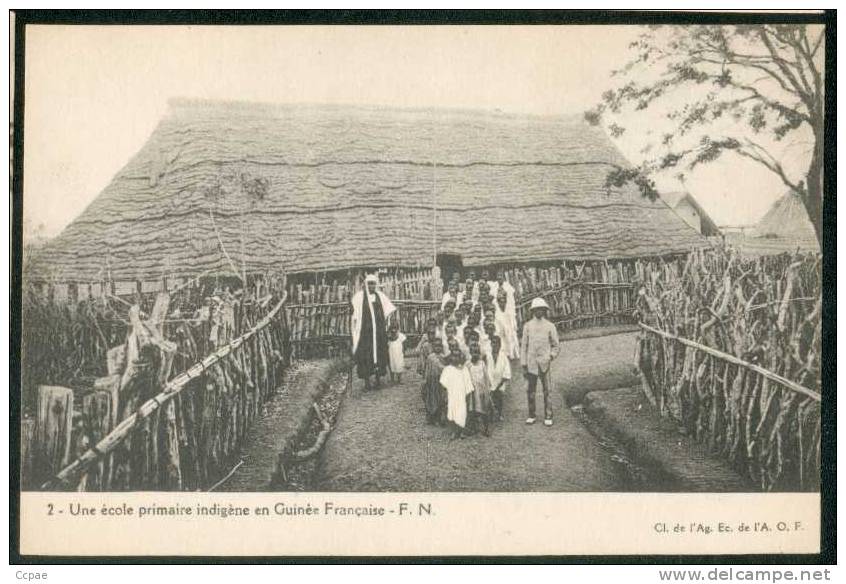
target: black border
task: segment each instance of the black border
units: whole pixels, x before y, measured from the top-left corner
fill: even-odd
[[[550,25],[807,23],[826,25],[826,95],[824,192],[836,193],[836,9],[817,13],[730,13],[714,11],[520,10],[213,10],[14,10],[14,27],[14,106],[13,133],[9,140],[13,151],[11,193],[10,356],[9,397],[19,395],[20,371],[21,292],[24,117],[24,59],[26,24],[172,25],[329,25],[466,25],[491,24]],[[830,357],[822,362],[823,393],[827,396],[822,408],[821,554],[706,555],[520,556],[339,557],[287,556],[222,557],[218,556],[125,556],[117,557],[21,556],[19,552],[20,489],[19,464],[20,401],[10,399],[9,481],[10,564],[315,564],[455,564],[478,563],[518,564],[637,564],[641,565],[742,564],[836,564],[836,358]],[[825,198],[823,206],[823,318],[822,341],[825,355],[836,356],[836,204],[833,198]]]

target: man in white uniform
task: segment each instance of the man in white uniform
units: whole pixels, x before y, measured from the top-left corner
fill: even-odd
[[[557,357],[559,350],[559,340],[557,330],[554,324],[546,319],[548,304],[541,298],[535,298],[532,302],[530,309],[533,317],[524,324],[521,347],[521,359],[524,375],[528,383],[527,395],[529,415],[525,423],[532,424],[536,421],[535,397],[538,379],[540,378],[543,392],[544,408],[544,423],[547,427],[552,425],[552,412],[549,402],[549,373],[552,361]]]

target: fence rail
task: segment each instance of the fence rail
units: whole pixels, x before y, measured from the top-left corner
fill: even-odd
[[[351,306],[349,301],[312,304],[299,304],[286,306],[287,317],[291,332],[290,337],[292,357],[300,358],[325,357],[349,353],[351,340],[350,324],[351,318]],[[410,342],[414,342],[423,334],[426,322],[440,307],[440,303],[436,301],[406,300],[393,300],[397,308],[396,316],[401,331],[405,333]]]
[[[550,319],[563,331],[580,328],[618,324],[634,324],[634,283],[589,282],[577,281],[567,283],[552,289],[531,294],[517,301],[518,324],[529,318],[529,307],[533,298],[543,297],[550,306]],[[291,329],[292,356],[296,358],[324,357],[349,352],[351,307],[348,301],[310,304],[296,304],[285,306]],[[432,300],[394,300],[399,326],[413,344],[424,332],[426,321],[440,310],[440,302]]]
[[[638,344],[637,364],[642,374],[644,393],[663,415],[673,418],[689,431],[713,453],[723,457],[765,491],[813,490],[819,489],[821,423],[820,416],[821,398],[820,394],[759,366],[718,350],[641,323],[642,334]]]
[[[284,296],[271,311],[246,332],[163,384],[153,397],[144,401],[126,417],[118,421],[113,414],[119,409],[126,410],[125,404],[118,404],[118,391],[95,392],[82,413],[82,423],[74,428],[73,436],[65,439],[65,451],[72,451],[71,445],[77,445],[78,458],[64,466],[42,485],[43,489],[99,490],[191,490],[208,488],[223,474],[236,455],[248,428],[259,413],[262,404],[277,386],[287,362],[287,328],[283,309]],[[50,388],[41,388],[40,401],[50,399]],[[127,368],[143,366],[139,361],[127,364]]]
[[[529,317],[529,308],[532,300],[537,297],[543,298],[550,305],[550,318],[563,331],[584,327],[634,323],[633,317],[635,302],[635,284],[628,282],[613,283],[605,282],[574,281],[520,299],[517,304],[518,324],[526,321]]]

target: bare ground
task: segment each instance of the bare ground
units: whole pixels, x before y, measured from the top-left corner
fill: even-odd
[[[670,419],[661,416],[645,397],[639,386],[591,393],[587,396],[586,405],[590,417],[611,433],[617,444],[621,444],[628,455],[650,468],[652,491],[687,492],[754,492],[757,488],[744,478],[725,461],[709,454],[707,447],[692,436],[682,432],[679,426]]]
[[[514,379],[505,399],[505,420],[495,424],[490,439],[480,435],[454,441],[445,428],[426,424],[420,392],[421,378],[414,373],[414,362],[410,359],[402,383],[367,393],[361,392],[358,379],[352,394],[344,399],[336,426],[331,435],[318,466],[314,490],[331,491],[617,491],[629,488],[610,452],[591,434],[564,402],[578,403],[586,392],[632,385],[635,378],[632,366],[635,335],[630,333],[564,340],[560,356],[553,364],[553,381],[558,389],[550,393],[556,421],[552,427],[525,425],[526,409],[525,383],[518,362],[513,363]]]
[[[232,472],[215,490],[234,492],[262,491],[270,489],[276,467],[277,458],[286,437],[296,432],[302,422],[303,416],[309,412],[313,399],[309,393],[307,380],[317,374],[320,367],[320,361],[295,361],[286,372],[282,383],[268,402],[263,405],[261,415],[249,432],[241,449],[240,461],[234,468]]]

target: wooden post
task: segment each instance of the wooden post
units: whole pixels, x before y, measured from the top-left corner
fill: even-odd
[[[39,386],[37,397],[37,422],[36,428],[37,462],[35,467],[37,472],[52,475],[56,473],[69,463],[71,442],[71,435],[73,420],[73,392],[70,388],[55,386]]]
[[[112,411],[117,388],[118,376],[103,379],[111,380],[114,391],[106,390],[98,390],[84,396],[82,408],[84,425],[85,430],[89,439],[89,444],[96,444],[110,432],[114,425]],[[101,460],[88,471],[88,490],[107,490],[108,460]],[[79,455],[84,453],[75,453]]]
[[[107,371],[110,376],[121,374],[125,368],[126,364],[126,343],[109,349],[106,353],[107,367]]]
[[[37,485],[32,476],[33,468],[33,459],[35,443],[36,429],[36,420],[31,418],[21,420],[21,429],[20,436],[21,440],[20,447],[21,462],[20,477],[21,488],[24,490],[31,486]]]
[[[109,404],[110,428],[116,426],[118,422],[119,389],[120,389],[121,378],[120,374],[109,375],[109,376],[95,379],[93,388],[95,392],[102,391],[109,394]]]
[[[160,460],[162,471],[161,482],[159,487],[170,490],[182,490],[182,473],[181,469],[179,435],[179,423],[177,413],[178,400],[171,400],[164,407],[160,420],[162,443],[160,450]]]

